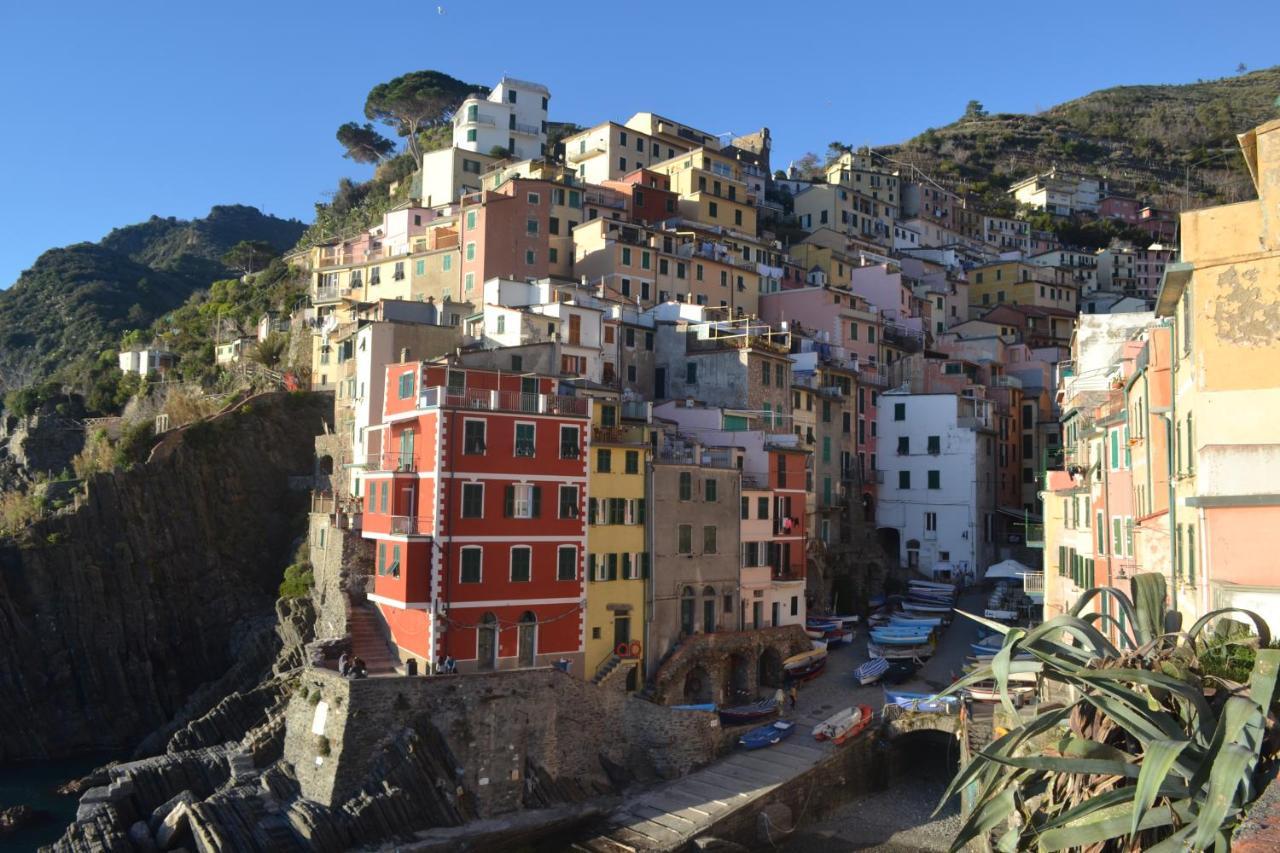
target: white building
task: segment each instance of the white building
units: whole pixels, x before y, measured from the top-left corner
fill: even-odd
[[[1098,259],[1095,253],[1064,249],[1056,249],[1026,258],[1027,262],[1036,266],[1049,267],[1065,270],[1081,288],[1081,293],[1088,293],[1098,289],[1098,283],[1096,278]]]
[[[983,241],[999,248],[1002,252],[1015,250],[1021,252],[1024,256],[1030,253],[1030,231],[1029,222],[1003,217],[984,215],[982,219]]]
[[[489,170],[498,160],[487,153],[459,147],[451,147],[424,154],[422,159],[421,204],[428,208],[438,208],[458,201],[462,195],[479,191],[482,185],[481,175]]]
[[[994,559],[995,455],[989,401],[947,393],[914,394],[898,390],[881,393],[878,415],[879,463],[883,471],[876,516],[877,527],[897,530],[901,564],[929,575],[937,563],[950,563],[955,571],[968,571],[977,578]]]
[[[485,99],[474,95],[463,102],[453,117],[453,146],[468,151],[488,154],[495,148],[505,149],[514,159],[531,159],[546,156],[547,109],[550,97],[549,90],[541,84],[504,77]]]
[[[163,348],[154,345],[149,347],[125,350],[118,353],[118,361],[120,370],[127,373],[136,373],[144,377],[153,372],[162,373],[175,364],[177,360],[177,355]]]
[[[1101,184],[1097,179],[1082,177],[1059,172],[1055,169],[1043,174],[1034,175],[1011,185],[1009,192],[1017,202],[1041,209],[1058,216],[1069,216],[1082,212],[1097,214],[1101,192]]]

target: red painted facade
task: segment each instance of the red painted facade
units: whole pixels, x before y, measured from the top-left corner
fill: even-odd
[[[373,600],[378,604],[398,646],[430,662],[450,654],[463,670],[543,665],[565,658],[577,664],[583,645],[585,518],[590,400],[556,396],[554,379],[412,362],[388,365],[383,423],[385,452],[369,464],[362,535],[376,541]]]
[[[796,449],[770,447],[768,451],[769,465],[769,484],[773,493],[774,542],[778,545],[783,562],[781,579],[798,580],[806,577],[806,467],[808,451]]]

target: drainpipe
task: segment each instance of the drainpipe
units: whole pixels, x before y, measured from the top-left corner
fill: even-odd
[[[651,456],[646,466],[646,524],[645,537],[649,563],[648,576],[645,580],[646,592],[644,604],[644,638],[643,645],[645,669],[649,669],[659,658],[655,653],[651,644],[652,627],[654,610],[656,554],[654,548],[654,520],[656,509],[654,497],[655,463],[651,455],[656,453],[651,444],[650,451]],[[647,681],[647,673],[642,672],[643,680]],[[646,429],[646,436],[651,432]]]
[[[1177,378],[1176,373],[1177,357],[1177,325],[1169,320],[1162,320],[1160,326],[1170,329],[1170,405],[1166,407],[1150,407],[1149,412],[1160,415],[1165,425],[1166,441],[1169,535],[1170,549],[1170,611],[1177,612],[1178,608],[1177,599],[1178,589],[1177,556],[1178,542],[1176,518],[1177,518],[1175,484],[1175,438]]]

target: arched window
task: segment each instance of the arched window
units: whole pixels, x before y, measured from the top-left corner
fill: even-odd
[[[682,591],[680,604],[681,622],[681,630],[684,635],[692,635],[695,631],[694,617],[695,611],[695,595],[692,586],[685,586]]]

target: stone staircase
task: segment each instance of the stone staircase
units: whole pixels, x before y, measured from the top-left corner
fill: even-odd
[[[389,641],[382,618],[372,606],[353,603],[348,614],[348,628],[351,638],[353,655],[363,658],[370,676],[391,674],[395,672],[400,662]]]
[[[623,658],[614,654],[603,662],[591,680],[592,684],[596,686],[605,686],[619,679],[625,680],[632,670],[636,669],[639,665],[639,660],[634,658]]]
[[[974,702],[969,704],[969,715],[966,726],[966,738],[969,756],[975,756],[993,740],[994,716],[994,707],[989,703],[982,703]]]

